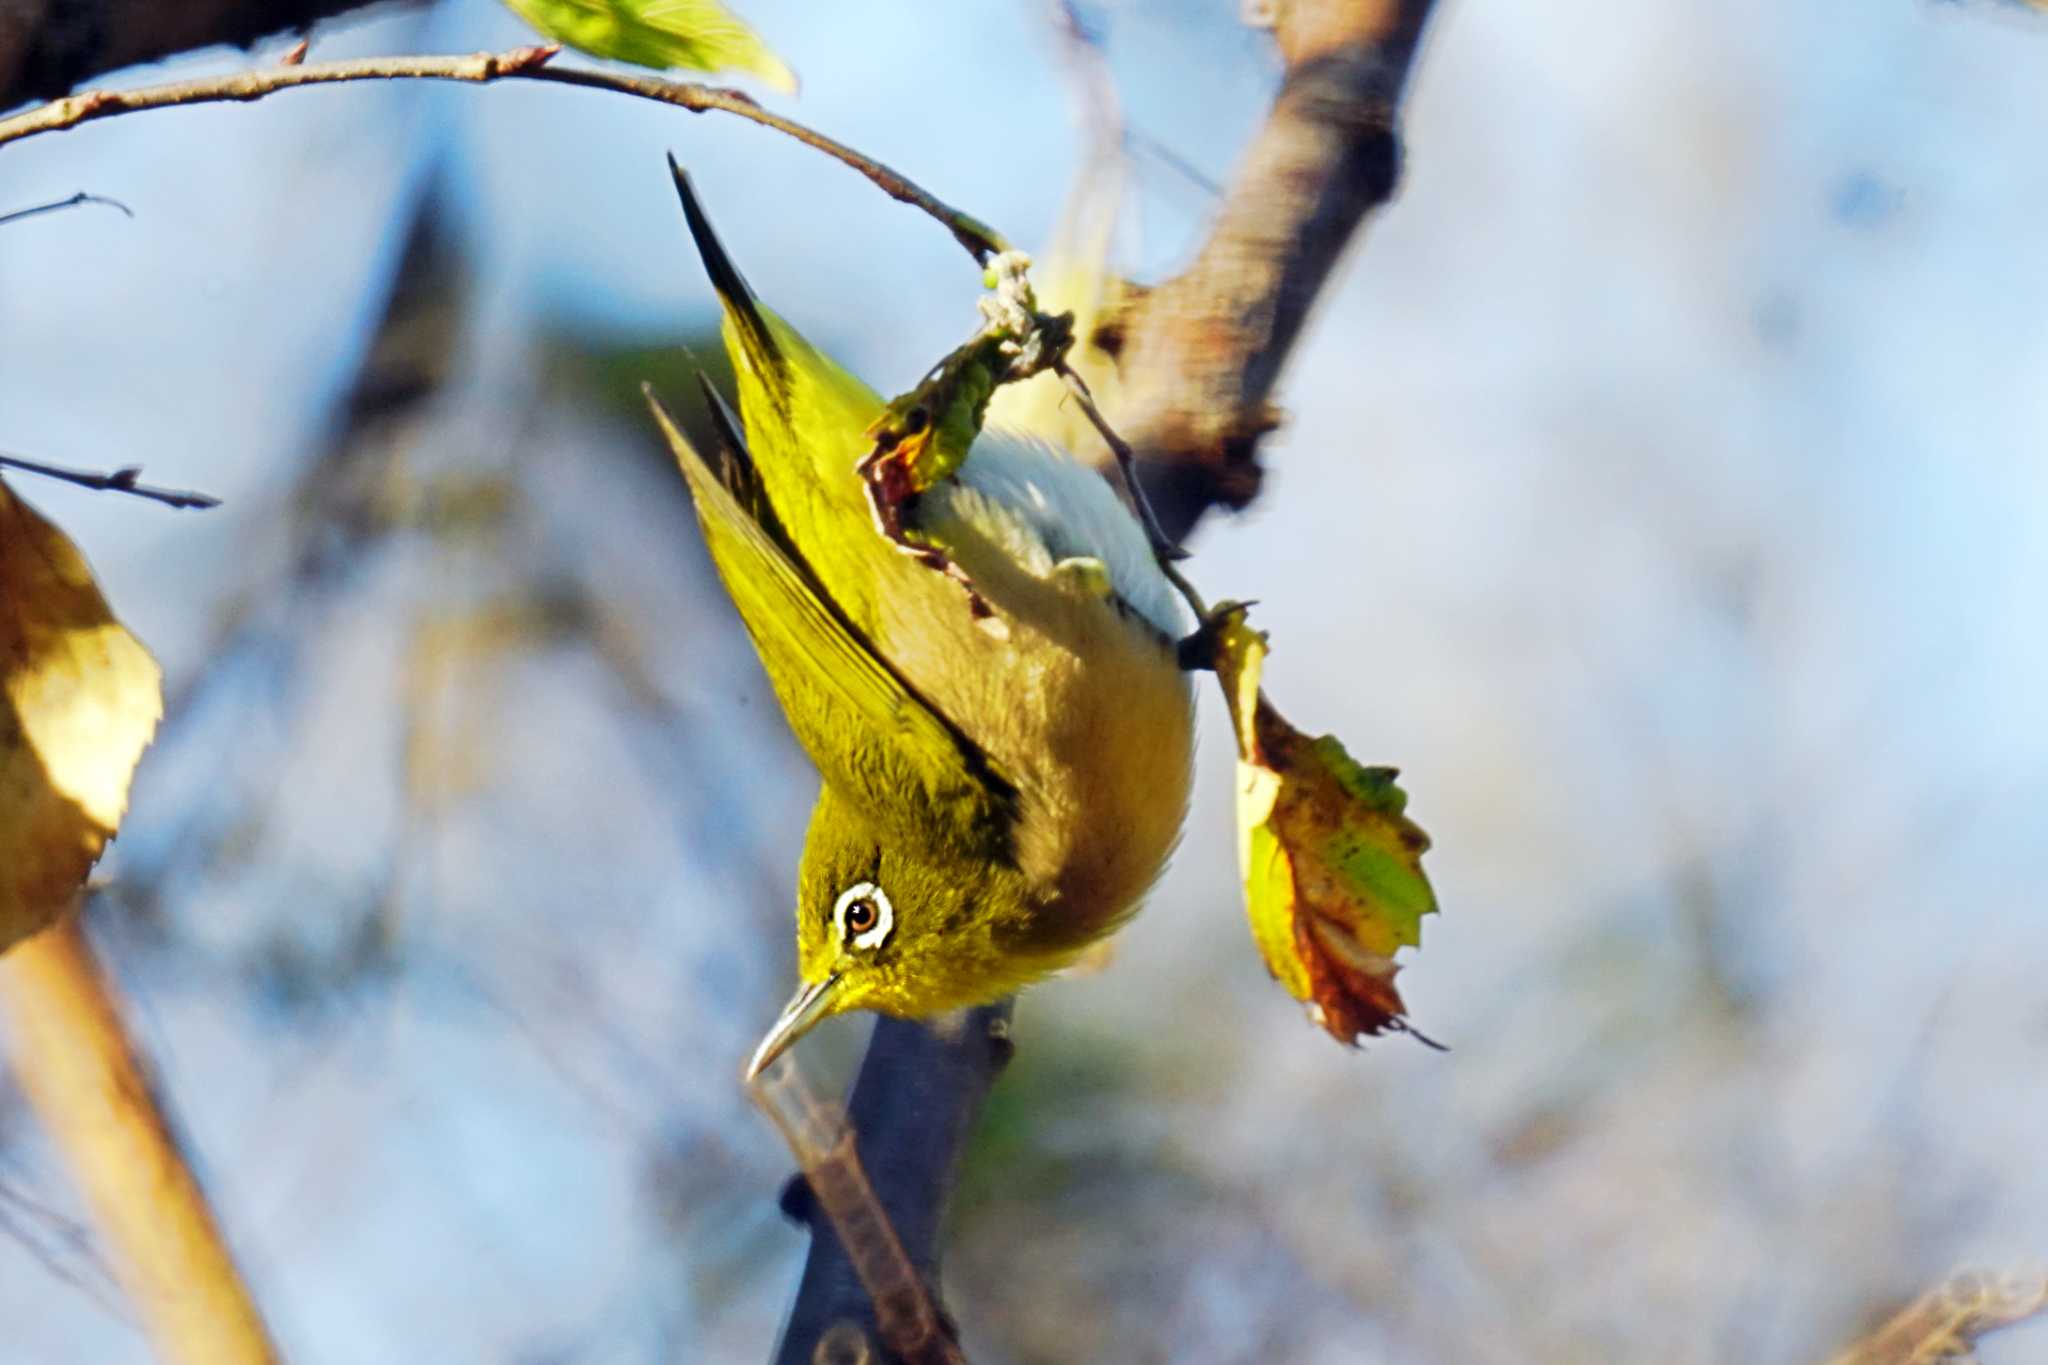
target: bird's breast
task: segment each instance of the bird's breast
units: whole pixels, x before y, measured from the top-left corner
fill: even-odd
[[[956,561],[989,612],[979,616],[963,585],[908,558],[882,608],[885,651],[911,683],[990,754],[1019,786],[1016,861],[1044,897],[1033,931],[1041,950],[1080,949],[1136,908],[1175,846],[1185,815],[1192,775],[1193,693],[1172,646],[1185,621],[1138,525],[1097,473],[1046,447],[998,448],[999,459],[984,462],[986,435],[965,465],[962,482],[925,494],[920,529]]]

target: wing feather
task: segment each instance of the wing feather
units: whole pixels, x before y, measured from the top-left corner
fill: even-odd
[[[963,855],[1011,859],[1017,789],[984,751],[904,681],[847,619],[783,534],[729,413],[719,401],[712,408],[727,450],[720,468],[703,457],[681,432],[649,388],[646,398],[686,477],[715,563],[759,654],[792,729],[826,780],[896,837],[945,847]]]

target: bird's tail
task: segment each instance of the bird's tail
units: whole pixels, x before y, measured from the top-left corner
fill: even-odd
[[[771,319],[730,258],[712,226],[686,172],[671,154],[668,162],[685,217],[707,273],[720,298],[727,326],[727,345],[739,373],[751,373],[786,416],[792,380],[790,362]]]

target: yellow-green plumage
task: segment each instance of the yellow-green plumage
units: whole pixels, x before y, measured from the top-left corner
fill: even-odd
[[[798,891],[799,972],[807,985],[754,1059],[757,1070],[819,1017],[857,1007],[916,1017],[994,999],[1065,965],[1135,909],[1178,837],[1191,775],[1192,693],[1172,648],[1184,621],[1135,521],[1095,472],[1022,434],[984,431],[953,480],[925,492],[912,510],[917,535],[947,551],[991,610],[978,618],[961,586],[877,533],[857,465],[884,401],[757,302],[731,265],[678,170],[685,212],[725,309],[724,335],[738,377],[739,421],[722,465],[707,463],[656,409],[691,488],[710,550],[793,729],[824,779],[806,841]]]

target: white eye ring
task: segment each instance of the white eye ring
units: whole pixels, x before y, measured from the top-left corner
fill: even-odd
[[[833,910],[834,930],[841,941],[856,949],[870,950],[880,946],[893,931],[893,906],[887,894],[873,882],[862,882],[849,887],[838,897]],[[849,940],[847,936],[847,915],[852,906],[861,901],[869,902],[875,910],[875,923]]]

